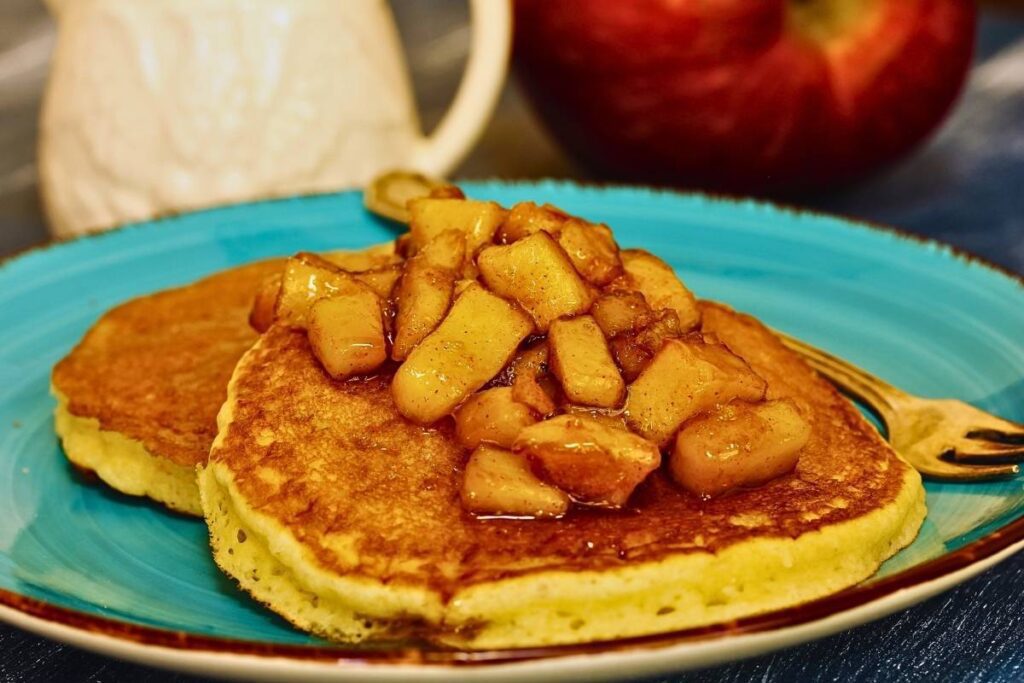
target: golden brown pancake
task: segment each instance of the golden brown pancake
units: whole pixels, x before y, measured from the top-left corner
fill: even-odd
[[[112,487],[133,495],[147,495],[181,512],[201,514],[194,466],[205,461],[216,432],[216,415],[225,398],[228,380],[239,358],[258,337],[247,322],[257,284],[281,267],[281,261],[266,261],[224,271],[190,285],[131,300],[105,313],[68,356],[55,366],[52,377],[53,390],[58,399],[56,426],[68,458],[82,469],[91,470]]]
[[[704,327],[745,358],[769,384],[769,398],[791,397],[804,408],[814,431],[795,472],[758,487],[706,502],[679,489],[657,472],[639,488],[624,511],[576,510],[560,520],[480,519],[462,511],[458,489],[466,454],[453,440],[450,428],[427,429],[413,425],[396,413],[386,377],[344,382],[331,381],[311,354],[305,333],[275,326],[239,361],[219,420],[220,430],[199,483],[216,562],[248,592],[302,629],[342,642],[409,634],[467,648],[511,647],[614,638],[715,623],[797,604],[840,590],[872,575],[881,563],[914,538],[926,512],[919,475],[899,458],[850,403],[783,346],[757,320],[705,302]]]

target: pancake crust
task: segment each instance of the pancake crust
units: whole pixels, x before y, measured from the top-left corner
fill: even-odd
[[[310,353],[305,334],[274,326],[238,364],[219,422],[221,429],[199,481],[216,561],[245,589],[301,628],[338,640],[410,634],[465,647],[510,647],[611,638],[707,624],[800,603],[847,587],[873,574],[881,562],[913,539],[925,514],[921,478],[893,452],[849,402],[784,347],[757,320],[705,302],[703,325],[741,355],[770,383],[769,398],[792,397],[806,411],[814,429],[796,472],[750,490],[706,502],[682,492],[658,472],[640,487],[626,511],[574,511],[562,520],[478,519],[462,511],[457,490],[466,453],[453,441],[449,424],[433,430],[410,425],[394,410],[386,377],[340,383],[328,378]]]
[[[185,513],[202,514],[193,474],[196,464],[205,461],[216,433],[216,415],[226,396],[226,386],[237,361],[258,337],[247,323],[254,293],[261,280],[282,266],[279,260],[251,264],[222,272],[190,285],[131,300],[105,313],[67,357],[55,366],[51,380],[58,403],[55,425],[71,462],[92,471],[114,488],[133,495],[147,495]]]

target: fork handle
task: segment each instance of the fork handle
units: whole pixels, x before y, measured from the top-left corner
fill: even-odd
[[[874,409],[889,427],[895,423],[899,405],[904,402],[908,394],[850,363],[796,338],[776,331],[777,335],[788,348],[796,352],[816,370],[841,388],[861,400]]]

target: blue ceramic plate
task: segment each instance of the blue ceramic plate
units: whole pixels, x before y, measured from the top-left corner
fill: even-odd
[[[336,649],[294,629],[244,596],[218,572],[208,555],[204,523],[78,480],[67,464],[52,430],[49,372],[104,310],[120,302],[255,259],[305,250],[360,247],[392,238],[394,229],[364,213],[358,193],[348,193],[235,206],[158,221],[31,252],[0,266],[0,616],[23,627],[87,647],[152,664],[246,676],[401,678],[410,674],[408,653]],[[622,188],[601,189],[562,184],[467,183],[468,194],[509,204],[524,199],[550,203],[613,226],[622,245],[650,249],[671,263],[700,296],[720,300],[844,357],[917,394],[960,398],[1008,418],[1024,421],[1024,287],[1018,280],[938,246],[827,216],[798,213],[761,204]],[[418,654],[417,674],[444,676],[450,665],[463,665],[462,675],[487,678],[509,674],[589,678],[677,669],[764,651],[828,633],[903,607],[960,581],[1017,549],[1024,538],[1024,478],[981,485],[927,484],[929,516],[917,541],[884,565],[877,576],[860,587],[804,607],[717,628],[608,645],[478,657]]]

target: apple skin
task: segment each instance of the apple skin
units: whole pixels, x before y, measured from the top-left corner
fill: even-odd
[[[737,193],[788,195],[846,184],[904,155],[938,126],[956,99],[971,63],[977,11],[968,0],[515,0],[515,71],[538,114],[572,154],[603,177]],[[793,21],[793,5],[844,5],[848,19],[824,38]]]

